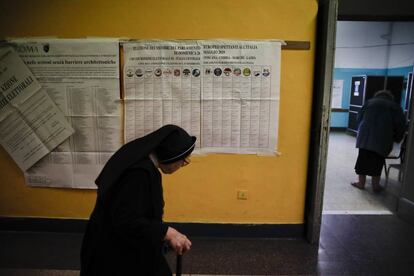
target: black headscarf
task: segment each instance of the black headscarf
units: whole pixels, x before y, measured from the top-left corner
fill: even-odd
[[[184,158],[191,154],[195,146],[196,136],[191,136],[183,129],[175,125],[166,125],[147,135],[132,141],[122,146],[118,151],[114,153],[105,165],[95,182],[98,187],[98,198],[103,200],[110,189],[117,181],[126,170],[135,164],[148,157],[151,152],[155,152],[160,163],[166,164],[171,163]]]

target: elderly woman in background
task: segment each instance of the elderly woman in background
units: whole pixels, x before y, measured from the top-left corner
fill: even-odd
[[[380,185],[381,174],[385,159],[391,151],[393,147],[393,143],[401,141],[405,132],[406,122],[403,112],[400,106],[394,102],[393,96],[390,91],[382,90],[376,93],[373,98],[367,101],[363,106],[358,115],[357,121],[359,126],[358,130],[356,146],[359,150],[358,156],[355,167],[355,171],[358,176],[358,181],[350,184],[359,189],[364,189],[367,175],[372,176],[372,188],[375,193],[380,193],[383,189]]]

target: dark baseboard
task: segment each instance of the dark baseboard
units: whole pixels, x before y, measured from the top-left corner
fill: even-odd
[[[331,112],[344,113],[348,113],[349,111],[349,109],[347,108],[331,108]]]
[[[300,238],[304,237],[304,224],[228,224],[206,223],[176,223],[172,222],[168,224],[189,236],[194,237],[232,238]],[[26,218],[0,217],[0,231],[21,231],[58,232],[83,233],[86,228],[87,220],[77,219],[60,219],[38,218]]]
[[[304,238],[304,224],[226,224],[204,223],[168,223],[173,227],[189,236],[202,237],[211,237],[234,238]]]
[[[333,131],[338,131],[345,132],[347,129],[347,127],[330,127],[330,131],[332,132]]]
[[[82,233],[86,230],[87,220],[75,219],[61,219],[39,218],[4,217],[0,217],[0,231],[16,231],[53,232]]]

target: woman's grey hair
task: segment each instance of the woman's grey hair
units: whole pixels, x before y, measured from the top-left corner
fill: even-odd
[[[377,92],[374,95],[375,99],[376,97],[387,98],[389,100],[393,101],[394,99],[394,95],[388,90],[381,90]]]

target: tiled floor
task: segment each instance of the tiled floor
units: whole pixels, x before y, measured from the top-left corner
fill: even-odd
[[[358,213],[362,214],[377,213],[383,213],[388,214],[395,210],[400,186],[397,180],[398,177],[396,169],[391,171],[386,191],[380,194],[373,194],[369,176],[367,179],[366,190],[359,190],[349,184],[357,180],[357,176],[354,171],[354,167],[358,152],[358,150],[355,146],[355,137],[344,132],[334,132],[330,133],[329,141],[328,156],[323,209],[325,213]],[[381,182],[383,186],[385,183],[385,175],[383,171]],[[386,161],[389,163],[398,162],[397,160]],[[396,144],[396,151],[398,149]]]
[[[194,275],[351,275],[395,275],[402,276],[414,275],[414,226],[408,224],[392,215],[324,215],[322,229],[320,246],[314,246],[301,239],[230,239],[192,238],[194,248],[183,258],[183,273]],[[82,235],[70,233],[0,232],[0,275],[18,276],[23,275],[33,276],[60,275],[72,276],[78,274],[79,264],[79,249]],[[174,268],[175,255],[170,254],[167,259]]]

